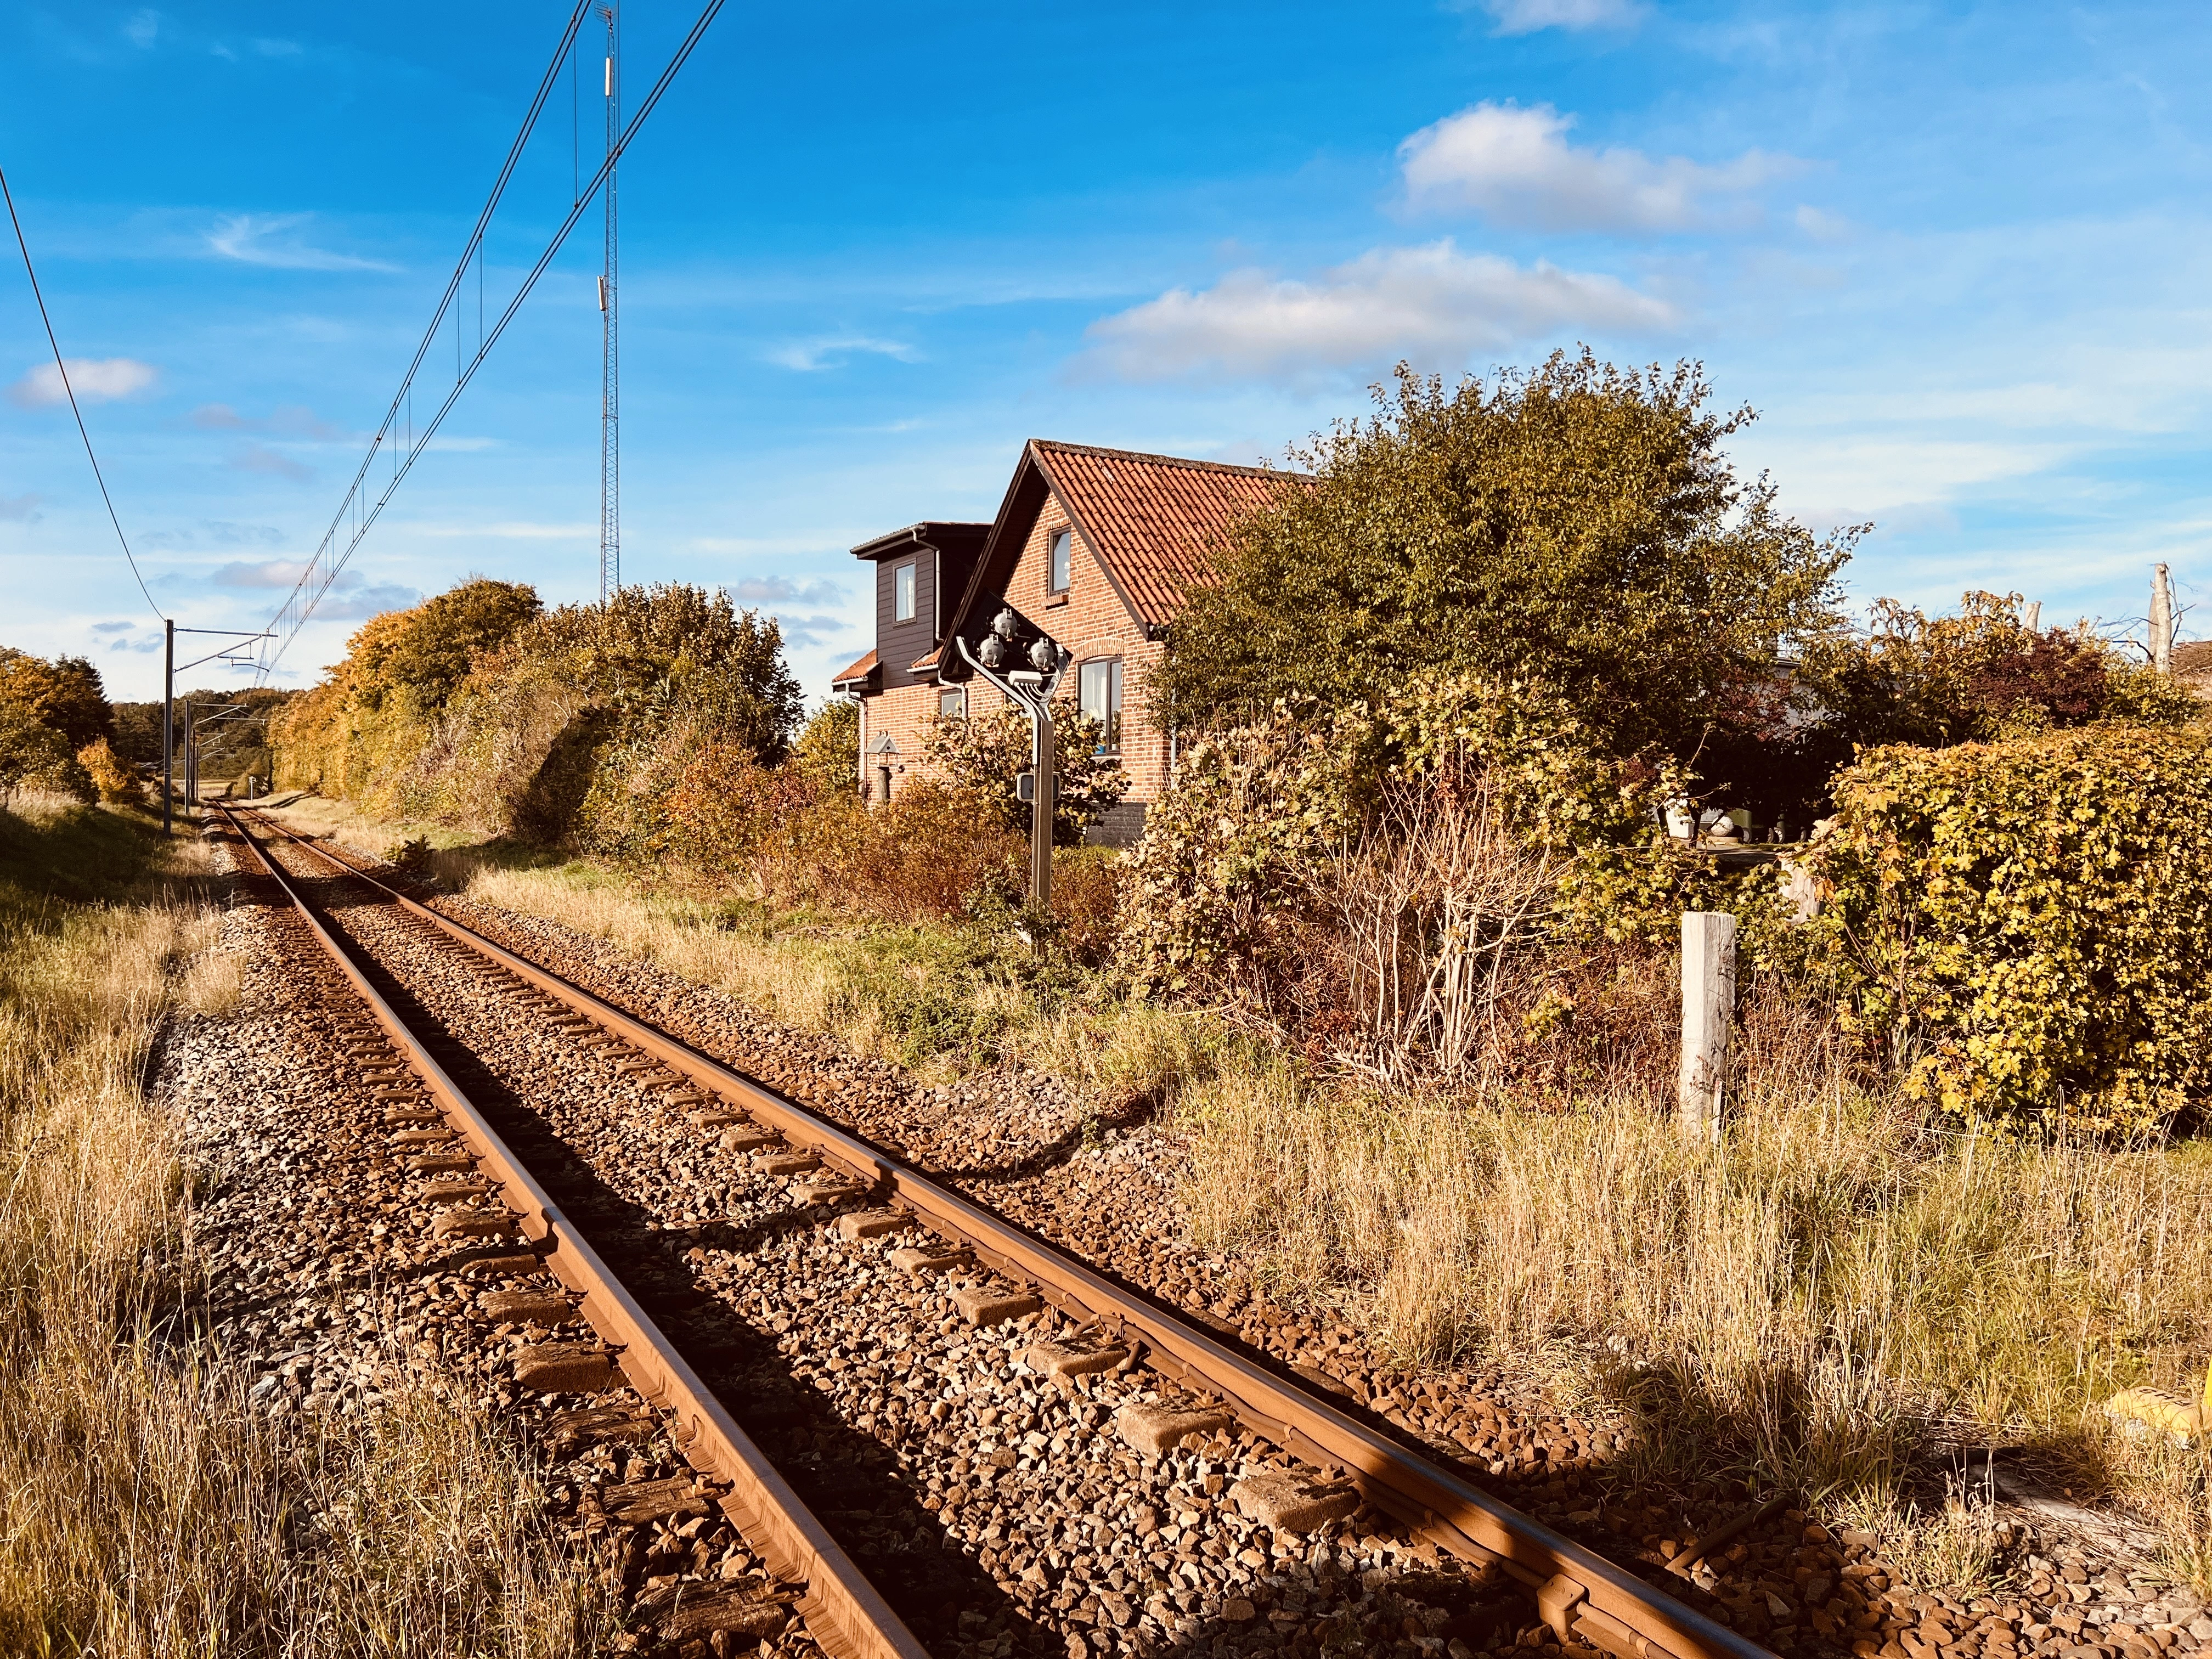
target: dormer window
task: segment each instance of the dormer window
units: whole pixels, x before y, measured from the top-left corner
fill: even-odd
[[[1055,593],[1066,592],[1069,588],[1072,581],[1072,531],[1065,528],[1051,532],[1048,544],[1048,590]]]
[[[894,573],[895,622],[903,623],[914,620],[916,615],[916,564],[910,562],[896,567]]]

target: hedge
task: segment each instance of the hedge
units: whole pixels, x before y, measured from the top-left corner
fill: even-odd
[[[2212,738],[2202,730],[2109,725],[1935,750],[1899,747],[1868,751],[1838,780],[1838,815],[1813,859],[1827,897],[1814,934],[1863,1025],[1895,1040],[1916,1094],[1965,1118],[2012,1127],[2133,1132],[2160,1124],[2203,1098],[2212,1059]]]

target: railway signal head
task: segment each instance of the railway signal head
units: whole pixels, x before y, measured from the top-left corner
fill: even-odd
[[[1012,696],[1017,685],[1028,696],[1048,696],[1071,654],[998,595],[986,595],[969,612],[975,621],[960,630],[939,668],[940,677],[956,683],[967,679],[971,670],[979,670]]]

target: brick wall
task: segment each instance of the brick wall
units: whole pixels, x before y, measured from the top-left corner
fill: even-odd
[[[938,710],[939,688],[933,684],[913,684],[884,690],[863,700],[860,741],[860,779],[866,798],[873,802],[883,799],[878,769],[889,768],[892,792],[896,793],[904,778],[930,775],[934,769],[924,757],[924,737]],[[877,753],[878,741],[888,734],[896,746],[896,754]]]
[[[1149,803],[1157,799],[1165,785],[1167,743],[1144,719],[1146,676],[1163,654],[1163,647],[1146,640],[1078,531],[1074,535],[1069,591],[1064,595],[1048,594],[1049,538],[1055,530],[1073,528],[1056,497],[1048,496],[1025,543],[1006,593],[1010,602],[1074,654],[1066,684],[1072,692],[1079,684],[1082,662],[1117,656],[1124,663],[1121,763],[1132,780],[1127,799]]]
[[[1064,594],[1048,593],[1049,538],[1056,530],[1073,528],[1056,498],[1048,496],[1030,531],[1006,589],[1006,599],[1074,654],[1064,686],[1072,694],[1079,685],[1081,663],[1117,656],[1124,663],[1121,763],[1132,780],[1127,799],[1132,805],[1156,802],[1164,787],[1168,768],[1168,741],[1146,720],[1146,678],[1163,654],[1163,647],[1146,639],[1078,532],[1074,532],[1069,590]],[[923,735],[938,710],[938,688],[933,684],[885,689],[863,702],[861,777],[871,799],[878,799],[878,768],[890,766],[894,793],[902,778],[927,776],[933,769],[923,757]],[[1000,693],[977,677],[967,687],[970,713],[981,713],[1006,702]],[[872,752],[886,732],[896,745],[896,757]],[[1141,818],[1126,811],[1118,822],[1126,828]]]

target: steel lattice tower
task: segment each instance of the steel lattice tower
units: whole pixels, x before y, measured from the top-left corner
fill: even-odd
[[[608,164],[605,181],[605,252],[600,297],[603,317],[602,504],[599,596],[603,604],[620,587],[619,513],[619,379],[617,150],[621,137],[617,3],[602,7],[607,29],[605,88]]]

